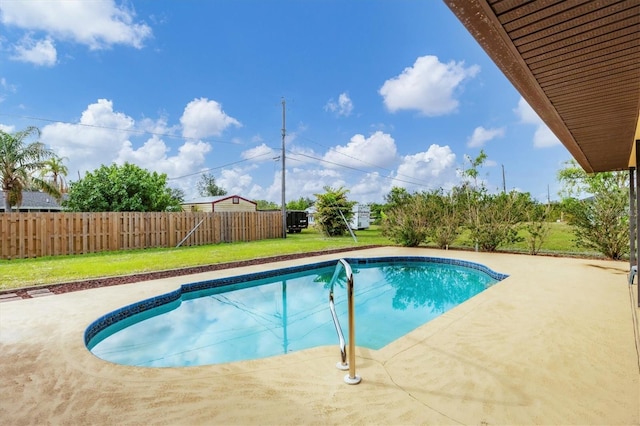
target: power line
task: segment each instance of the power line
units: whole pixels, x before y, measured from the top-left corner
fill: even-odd
[[[166,180],[175,180],[193,176],[197,175],[211,171],[228,167],[237,164],[241,163],[269,155],[272,155],[272,153],[264,153],[258,155],[240,160],[222,165],[206,169],[200,170],[200,171],[176,177],[168,178]]]
[[[322,144],[309,138],[302,136],[299,137],[310,142],[318,145],[328,150],[344,156],[351,159],[355,160],[367,165],[384,170],[391,173],[394,173],[394,171],[385,167],[362,160],[361,158],[355,157],[340,151],[333,147],[329,147]],[[412,179],[418,182],[422,182],[427,185],[422,186],[428,186],[428,182],[424,181],[420,179],[416,179],[415,177],[406,175],[396,172],[395,172],[397,176],[403,176],[407,178]]]
[[[345,165],[330,161],[318,158],[305,154],[300,153],[296,153],[289,151],[290,154],[297,155],[325,163],[352,170],[368,174],[372,171],[360,169],[350,166]],[[413,181],[409,181],[390,176],[380,175],[385,179],[391,180],[395,180],[401,182],[411,184],[417,186],[428,188],[431,186],[423,184]]]
[[[176,139],[235,145],[243,145],[240,143],[214,139],[203,139],[176,135],[168,133],[155,132],[136,129],[125,129],[109,126],[96,125],[83,123],[76,123],[39,117],[28,116],[0,113],[1,116],[41,121],[45,122],[65,124],[90,128],[103,129],[142,135],[149,135]],[[383,178],[418,186],[428,188],[430,187],[429,183],[417,178],[399,173],[385,167],[372,163],[366,161],[337,150],[336,148],[327,146],[307,137],[299,136],[300,138],[346,157],[360,162],[366,165],[386,171],[390,173],[395,173],[397,177],[392,177],[381,175]],[[210,168],[201,170],[197,172],[170,178],[166,180],[175,180],[193,176],[245,162],[268,155],[272,155],[272,153],[265,153],[241,160]],[[318,158],[304,154],[287,151],[291,154],[309,158],[310,159],[367,174],[372,172],[369,170],[365,170],[331,161]],[[397,176],[401,176],[412,180],[412,181],[401,179]],[[268,147],[273,150],[277,151],[274,147]]]

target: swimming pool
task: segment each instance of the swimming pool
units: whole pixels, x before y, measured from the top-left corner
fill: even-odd
[[[336,266],[336,260],[184,285],[175,291],[121,308],[94,321],[85,332],[85,343],[90,351],[99,358],[119,364],[153,367],[169,367],[213,364],[268,357],[319,346],[337,344],[337,337],[328,305],[329,286]],[[506,277],[479,264],[452,259],[421,257],[382,257],[362,259],[347,259],[353,270],[355,279],[356,345],[373,349],[379,349],[423,324],[465,301]],[[344,271],[335,285],[335,307],[341,323],[346,324],[347,298],[344,289]]]

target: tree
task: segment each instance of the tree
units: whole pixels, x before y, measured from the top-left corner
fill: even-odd
[[[426,206],[425,199],[422,195],[414,194],[404,198],[401,204],[397,204],[387,212],[383,224],[382,233],[397,243],[407,247],[415,247],[426,241],[428,234],[428,227],[429,221]]]
[[[558,172],[558,179],[564,186],[562,192],[564,209],[568,213],[569,223],[573,225],[577,244],[582,247],[594,249],[615,260],[620,259],[628,252],[629,247],[628,243],[629,221],[628,208],[629,204],[627,174],[623,172],[607,172],[588,174],[573,160],[565,163],[565,167]]]
[[[435,242],[438,247],[446,249],[453,243],[460,233],[464,217],[457,199],[453,194],[445,194],[441,189],[425,194],[427,211],[430,218],[427,235]]]
[[[465,216],[465,225],[470,232],[470,236],[477,249],[485,251],[494,251],[501,245],[522,240],[518,235],[519,227],[525,216],[525,210],[531,201],[529,193],[521,193],[514,191],[507,193],[493,194],[489,193],[484,183],[479,178],[480,174],[479,170],[487,160],[487,156],[482,149],[476,158],[466,157],[470,167],[462,173],[468,180],[460,187],[454,188],[453,192]]]
[[[60,192],[57,188],[36,175],[44,167],[47,160],[56,156],[54,152],[48,149],[40,142],[27,143],[26,139],[34,135],[40,136],[40,131],[35,127],[28,127],[27,129],[11,134],[0,130],[0,169],[2,186],[5,196],[5,211],[9,212],[13,206],[20,206],[22,202],[22,192],[27,188],[32,186],[40,189],[59,199]]]
[[[222,196],[227,194],[227,191],[221,187],[219,187],[216,183],[215,177],[212,174],[206,173],[201,175],[200,179],[197,183],[197,188],[200,195],[204,197],[207,196]]]
[[[501,245],[521,241],[518,232],[521,223],[524,219],[526,209],[530,202],[530,194],[513,191],[509,193],[490,194],[484,189],[479,191],[466,191],[462,194],[469,196],[464,202],[470,206],[466,211],[468,215],[466,219],[466,225],[470,232],[471,239],[483,251],[494,251]]]
[[[453,195],[445,194],[441,189],[429,192],[417,193],[404,198],[402,203],[397,205],[387,212],[383,225],[383,233],[395,242],[405,246],[417,246],[422,243],[432,239],[441,249],[450,246],[460,233],[463,217],[458,205],[457,200]]]
[[[257,204],[256,209],[260,211],[273,210],[280,210],[280,205],[277,204],[273,202],[265,200],[255,200],[256,204]]]
[[[475,189],[479,189],[478,181],[479,173],[479,168],[484,165],[487,159],[487,155],[482,149],[478,155],[474,160],[469,156],[465,156],[466,160],[470,162],[470,168],[464,171],[462,175],[473,181]]]
[[[375,225],[379,225],[382,223],[383,213],[384,208],[385,210],[385,205],[377,203],[371,203],[370,208],[370,213],[372,222],[371,224]]]
[[[326,192],[322,194],[315,194],[317,200],[315,204],[316,212],[314,216],[316,225],[322,232],[328,236],[341,236],[346,234],[349,229],[347,224],[351,219],[353,215],[352,209],[356,202],[348,201],[347,196],[348,190],[342,187],[336,189],[326,186],[323,188]]]
[[[65,193],[67,190],[67,186],[66,177],[68,173],[68,169],[63,162],[63,158],[59,157],[52,157],[45,161],[43,167],[40,172],[41,177],[46,179],[51,182],[52,185],[58,189],[60,193]]]
[[[181,209],[179,200],[175,198],[176,192],[166,185],[166,175],[148,171],[130,163],[126,163],[121,166],[114,164],[110,166],[103,165],[92,173],[87,172],[81,180],[71,183],[67,200],[63,203],[66,209],[72,211],[96,212],[111,211],[137,211],[141,212],[164,211],[176,211]]]
[[[396,187],[394,186],[391,190],[389,194],[385,195],[386,209],[392,209],[405,203],[411,200],[412,198],[411,194],[403,187]]]
[[[305,210],[312,206],[313,206],[314,202],[312,199],[305,197],[301,197],[297,200],[288,202],[286,205],[287,210]]]
[[[552,210],[551,204],[543,205],[536,202],[526,210],[527,221],[524,228],[527,232],[527,236],[525,237],[529,250],[529,254],[534,255],[538,254],[550,231],[550,225],[548,220]]]
[[[170,195],[176,202],[176,203],[168,207],[166,211],[174,211],[178,212],[183,211],[181,204],[184,202],[186,196],[185,191],[179,188],[171,187],[169,190]]]

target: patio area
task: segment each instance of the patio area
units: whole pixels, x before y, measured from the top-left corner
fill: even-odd
[[[628,287],[628,262],[386,247],[207,273],[0,303],[0,418],[3,424],[161,424],[182,425],[205,424],[640,424],[640,370],[636,286]],[[99,316],[131,303],[176,289],[183,283],[346,257],[375,257],[390,255],[413,255],[456,258],[481,263],[510,277],[380,350],[357,348],[357,371],[363,381],[357,386],[343,383],[344,372],[334,368],[340,356],[337,346],[317,348],[261,360],[187,368],[144,368],[115,365],[96,358],[84,347],[84,329]],[[357,329],[368,325],[356,322]]]

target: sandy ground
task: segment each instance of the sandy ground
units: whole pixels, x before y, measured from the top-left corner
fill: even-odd
[[[343,382],[344,373],[334,367],[340,356],[337,347],[322,347],[263,360],[187,368],[143,368],[115,365],[94,357],[83,344],[83,331],[95,318],[130,303],[175,289],[181,283],[303,263],[304,260],[264,265],[0,303],[0,425],[45,424],[90,424],[94,425],[161,424],[171,425],[224,424],[640,424],[640,363],[638,354],[636,285],[630,288],[627,283],[628,263],[620,262],[417,249],[382,248],[356,252],[342,256],[421,255],[457,258],[479,262],[510,277],[440,317],[378,351],[357,348],[357,372],[364,380],[354,387]]]

